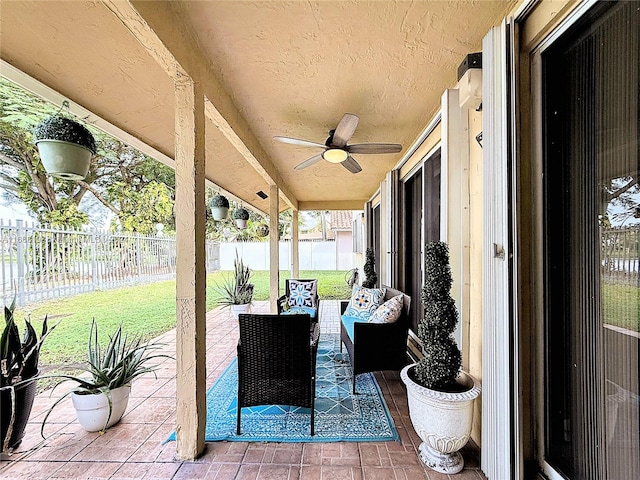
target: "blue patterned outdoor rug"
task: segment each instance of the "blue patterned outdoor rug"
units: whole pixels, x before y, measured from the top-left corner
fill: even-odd
[[[378,385],[373,375],[369,373],[359,375],[357,379],[357,395],[352,395],[351,370],[346,351],[340,354],[339,335],[321,335],[317,358],[315,436],[310,436],[310,412],[308,408],[284,406],[245,407],[242,412],[242,435],[236,435],[237,387],[237,358],[233,361],[207,393],[207,419],[205,441],[308,442],[327,442],[348,441],[355,442],[400,440],[397,431]],[[174,431],[166,441],[176,440]]]

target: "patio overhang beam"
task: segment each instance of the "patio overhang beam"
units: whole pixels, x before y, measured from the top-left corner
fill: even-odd
[[[269,185],[277,185],[283,200],[293,208],[298,208],[296,199],[285,184],[276,168],[252,132],[248,124],[236,107],[220,81],[207,58],[203,55],[197,43],[188,33],[188,28],[182,19],[181,6],[170,2],[153,2],[105,0],[104,3],[174,80],[185,74],[201,85],[206,99],[205,112],[214,125],[265,181]]]
[[[364,198],[363,199],[349,200],[323,201],[298,201],[298,210],[303,211],[326,210],[362,210],[368,199]]]
[[[73,116],[83,119],[85,123],[92,125],[154,159],[173,169],[175,165],[174,159],[103,118],[79,104],[72,101],[69,106],[69,111]],[[63,95],[4,60],[0,59],[0,71],[2,76],[12,82],[37,95],[43,99],[61,108],[64,102],[71,99]]]

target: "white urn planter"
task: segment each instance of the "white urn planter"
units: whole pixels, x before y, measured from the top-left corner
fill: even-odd
[[[230,308],[234,318],[237,320],[239,319],[239,314],[244,313],[250,313],[251,311],[251,304],[249,303],[250,304],[231,305]]]
[[[111,405],[110,409],[109,404],[108,393],[88,394],[82,394],[72,393],[72,399],[80,425],[86,430],[90,432],[100,431],[110,427],[120,421],[127,407],[131,389],[131,385],[127,385],[111,390],[110,389]]]
[[[237,228],[241,229],[245,229],[247,226],[247,220],[243,219],[235,219],[235,221]]]
[[[468,387],[468,390],[458,393],[443,392],[426,388],[414,382],[409,373],[415,364],[405,366],[401,373],[401,378],[407,388],[408,401],[410,416],[415,430],[423,442],[419,448],[422,461],[430,468],[443,474],[454,474],[460,472],[465,464],[462,455],[458,452],[469,440],[472,426],[473,414],[473,401],[479,396],[481,389],[477,382],[469,375],[463,372],[458,379],[458,382]]]

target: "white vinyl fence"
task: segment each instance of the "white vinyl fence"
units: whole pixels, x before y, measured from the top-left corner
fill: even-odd
[[[175,278],[176,245],[175,238],[165,235],[114,234],[98,231],[61,230],[26,224],[21,221],[5,224],[0,219],[0,258],[2,299],[5,305],[9,305],[15,296],[17,305],[21,306],[31,302],[86,292]],[[220,250],[218,242],[206,241],[207,271],[219,269]]]
[[[321,241],[317,240],[300,240],[299,245],[299,270],[347,270],[354,267],[355,256],[352,251],[348,252],[354,260],[349,265],[343,261],[341,265],[337,265],[339,255],[337,242],[330,240]],[[239,257],[243,259],[244,263],[254,270],[270,270],[270,246],[269,242],[239,242],[235,243],[220,243],[220,270],[233,270],[233,263],[237,252]],[[292,263],[292,247],[290,241],[280,241],[279,246],[279,270],[290,270]]]

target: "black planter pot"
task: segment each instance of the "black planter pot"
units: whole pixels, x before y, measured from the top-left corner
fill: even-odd
[[[10,439],[6,449],[14,449],[19,446],[24,436],[25,430],[32,408],[36,393],[37,382],[35,381],[22,385],[15,389],[15,411],[13,419],[12,431]],[[12,412],[14,405],[12,401],[10,389],[6,388],[0,392],[0,430],[1,448],[4,453],[5,442],[8,431],[12,421]]]

